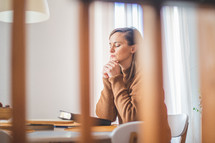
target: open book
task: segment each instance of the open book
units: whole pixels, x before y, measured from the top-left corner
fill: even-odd
[[[81,114],[75,114],[65,111],[60,110],[60,113],[59,118],[65,120],[72,120],[79,123],[80,122]],[[106,119],[103,119],[95,117],[89,117],[92,119],[94,127],[95,126],[107,126],[111,125],[111,121]]]

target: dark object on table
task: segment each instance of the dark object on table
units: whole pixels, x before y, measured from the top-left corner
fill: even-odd
[[[79,123],[80,121],[81,115],[79,114],[75,114],[68,112],[60,110],[60,113],[59,118],[65,120],[72,120]],[[89,117],[92,119],[94,127],[95,126],[107,126],[111,125],[111,121],[109,120],[99,118],[95,117]]]
[[[5,105],[5,108],[9,108],[11,106],[9,105]]]
[[[54,125],[48,124],[28,124],[26,128],[29,130],[54,130]]]

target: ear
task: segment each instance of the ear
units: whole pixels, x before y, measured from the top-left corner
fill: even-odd
[[[136,49],[136,45],[132,45],[134,46],[131,46],[131,52],[132,54],[136,52],[137,48]]]

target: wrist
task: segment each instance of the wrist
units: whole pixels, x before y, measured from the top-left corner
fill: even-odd
[[[109,78],[108,78],[110,82],[112,79],[113,79],[122,77],[123,79],[123,75],[120,73],[121,74],[112,75],[114,76],[109,76]]]

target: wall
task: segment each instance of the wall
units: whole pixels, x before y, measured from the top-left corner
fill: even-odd
[[[27,68],[27,117],[32,119],[41,118],[51,119],[57,118],[60,110],[64,110],[79,113],[79,84],[78,79],[79,75],[78,66],[78,27],[78,4],[76,1],[66,0],[48,0],[50,11],[50,20],[41,23],[31,24],[27,25],[27,63],[26,62]],[[10,104],[10,24],[0,22],[0,101],[4,103]]]
[[[0,22],[0,102],[2,102],[4,104],[10,104],[10,96],[9,98],[10,92],[10,36],[11,24],[7,24],[7,23]]]

